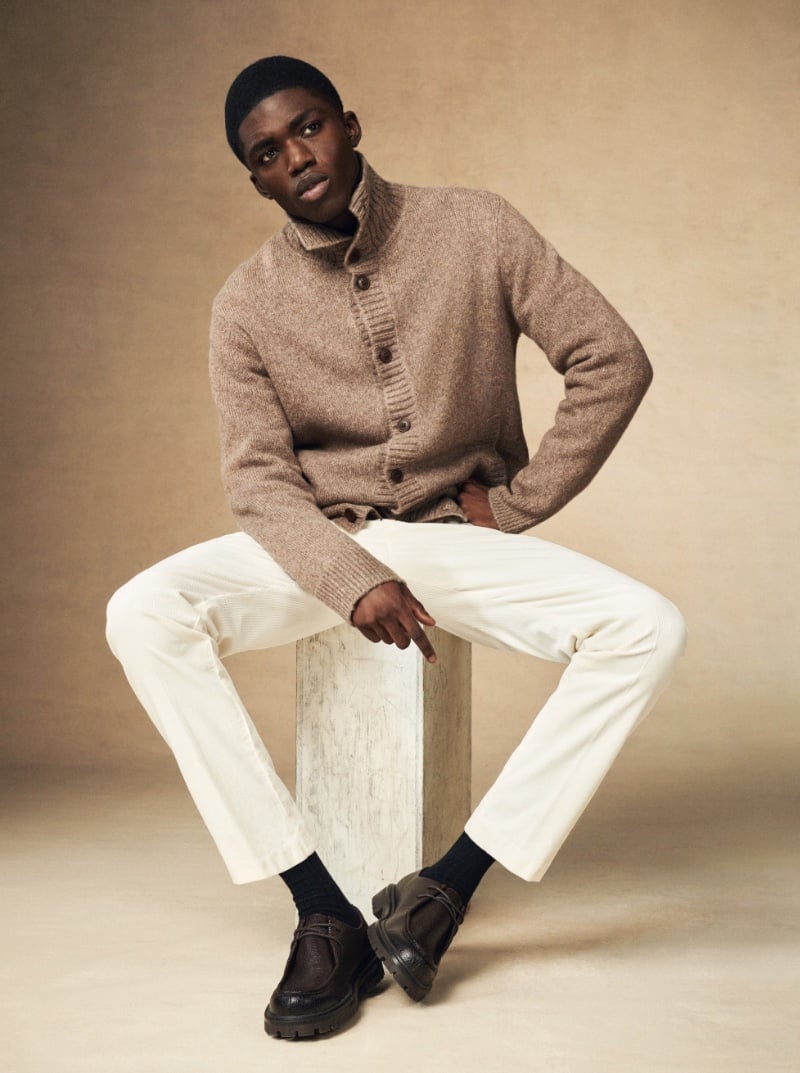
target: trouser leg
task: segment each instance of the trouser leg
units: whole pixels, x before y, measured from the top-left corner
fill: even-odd
[[[475,527],[374,522],[356,537],[404,578],[444,628],[465,639],[568,664],[562,680],[466,826],[471,838],[512,871],[528,879],[540,879],[628,736],[662,690],[684,645],[685,627],[675,607],[652,590],[595,561],[530,536],[513,536]],[[135,577],[109,603],[108,640],[143,705],[173,751],[188,786],[235,882],[245,882],[287,870],[315,849],[291,796],[283,785],[221,661],[234,652],[287,643],[340,623],[338,616],[296,585],[253,540],[240,533],[188,549]]]
[[[465,830],[475,842],[513,872],[531,881],[541,878],[633,729],[651,708],[668,681],[685,644],[685,623],[674,605],[653,590],[594,560],[531,536],[514,536],[472,526],[403,526],[394,523],[394,537],[386,560],[405,580],[444,629],[470,640],[567,664],[559,684],[469,820]]]
[[[143,572],[120,589],[109,602],[107,635],[112,650],[121,662],[133,690],[173,752],[189,790],[236,884],[264,878],[293,866],[312,853],[315,847],[296,805],[280,778],[221,660],[234,652],[285,644],[340,623],[339,616],[294,584],[255,541],[239,532],[189,548]]]

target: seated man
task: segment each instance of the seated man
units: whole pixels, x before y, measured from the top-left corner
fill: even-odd
[[[276,1037],[314,1036],[344,1026],[388,968],[414,1001],[425,997],[477,884],[494,860],[525,880],[540,879],[629,735],[665,686],[684,645],[684,623],[674,606],[651,589],[577,553],[522,533],[559,510],[591,481],[630,421],[652,377],[639,341],[608,302],[500,197],[478,190],[414,187],[387,182],[357,152],[362,128],[323,73],[299,60],[272,56],[248,66],[231,85],[224,110],[228,140],[258,194],[278,202],[289,222],[231,275],[214,302],[209,371],[220,420],[224,485],[242,531],[183,551],[145,571],[117,592],[109,605],[108,641],[173,755],[236,884],[281,874],[300,914],[286,969],[265,1010],[266,1031]],[[370,928],[322,863],[295,803],[281,781],[221,661],[233,652],[284,644],[346,621],[371,641],[418,648],[423,659],[437,659],[424,627],[437,623],[459,637],[565,664],[560,683],[445,857],[380,892]],[[515,343],[524,331],[564,378],[565,394],[551,426],[531,458],[523,436],[515,373]]]

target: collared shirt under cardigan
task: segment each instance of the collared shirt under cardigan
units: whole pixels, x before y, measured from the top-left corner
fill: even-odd
[[[347,535],[375,516],[420,523],[464,517],[455,499],[457,486],[471,477],[490,486],[490,505],[501,530],[518,534],[551,516],[589,483],[618,441],[651,381],[651,368],[640,342],[614,309],[508,202],[489,192],[455,188],[421,188],[385,182],[362,158],[362,176],[349,205],[359,224],[353,236],[293,218],[232,274],[214,301],[211,331],[210,382],[220,418],[223,482],[240,527],[266,549],[289,576],[348,621],[360,596],[397,575]],[[520,332],[533,339],[564,379],[565,394],[552,425],[530,460],[523,432],[516,382],[515,351]]]

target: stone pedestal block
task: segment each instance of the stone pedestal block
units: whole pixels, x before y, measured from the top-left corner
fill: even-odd
[[[470,742],[471,652],[469,643],[433,627],[429,632],[439,660],[434,665],[425,662],[414,645],[402,652],[394,646],[370,643],[350,625],[343,625],[297,643],[297,714],[296,793],[299,806],[317,839],[319,854],[350,899],[369,917],[371,896],[385,885],[437,858],[461,832],[470,810]]]

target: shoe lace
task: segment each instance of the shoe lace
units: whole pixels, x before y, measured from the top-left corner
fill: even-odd
[[[320,922],[304,923],[301,921],[295,930],[292,941],[292,946],[296,945],[301,939],[308,937],[316,937],[328,940],[342,946],[342,940],[336,933],[335,925],[329,924],[324,924]]]
[[[465,913],[465,909],[460,908],[447,893],[447,892],[440,887],[431,885],[422,893],[418,894],[418,899],[423,900],[430,898],[436,901],[445,907],[457,927],[463,923]]]

